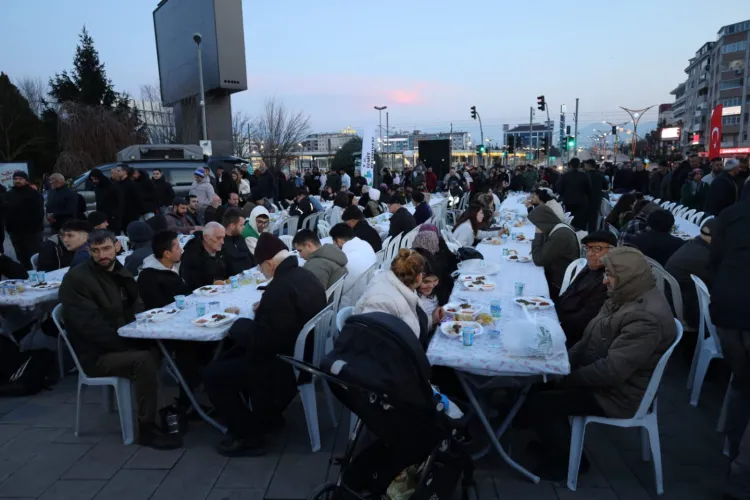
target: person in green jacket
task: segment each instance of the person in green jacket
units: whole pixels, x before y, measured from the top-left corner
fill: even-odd
[[[261,233],[266,232],[270,225],[270,218],[268,210],[265,207],[258,205],[251,212],[247,219],[241,235],[245,240],[247,246],[251,253],[254,255],[258,239]]]
[[[702,182],[702,177],[703,175],[701,169],[697,168],[692,171],[691,177],[682,185],[680,203],[688,208],[698,210],[702,210],[707,192],[708,185]]]

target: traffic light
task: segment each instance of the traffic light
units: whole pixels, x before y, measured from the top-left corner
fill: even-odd
[[[507,143],[508,147],[508,153],[512,154],[514,153],[515,145],[515,136],[509,134]]]
[[[482,156],[486,151],[486,149],[484,145],[477,145],[476,147],[476,151],[477,155]]]
[[[571,136],[568,136],[567,139],[567,150],[571,151],[574,150],[575,150],[575,138]]]
[[[566,135],[570,135],[571,131],[571,127],[568,125],[566,128]]]
[[[541,138],[541,150],[546,154],[548,151],[549,144],[548,143],[548,138],[549,137],[545,136]]]
[[[545,111],[546,107],[545,96],[543,95],[537,97],[537,106],[538,110],[543,111]]]
[[[471,106],[471,117],[476,120],[477,116],[476,106]]]
[[[612,135],[616,135],[617,133],[617,127],[613,125],[612,128]]]

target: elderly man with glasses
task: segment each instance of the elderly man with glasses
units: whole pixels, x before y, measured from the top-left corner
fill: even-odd
[[[617,243],[617,239],[611,232],[599,231],[588,234],[582,241],[586,254],[587,266],[575,278],[557,301],[556,310],[567,339],[566,346],[571,347],[580,339],[587,325],[599,312],[607,297],[607,289],[603,282],[603,277],[605,270],[601,260]]]

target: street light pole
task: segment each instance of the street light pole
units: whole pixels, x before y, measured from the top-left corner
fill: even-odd
[[[634,125],[633,133],[634,137],[632,145],[631,156],[631,161],[635,156],[637,141],[637,126],[640,119],[646,112],[656,105],[653,105],[646,108],[638,110],[633,110],[620,106],[620,108],[627,112],[631,117],[633,121]]]
[[[202,52],[201,47],[202,37],[200,33],[194,33],[193,39],[197,46],[197,57],[199,77],[200,106],[202,126],[202,139],[207,141],[207,130],[205,106],[205,97],[203,73],[202,62]]]
[[[388,108],[386,107],[388,106],[374,106],[374,110],[378,110],[379,114],[379,145],[381,156],[382,154],[382,149],[383,145],[382,140],[382,111]]]
[[[391,153],[390,149],[389,134],[389,112],[386,112],[386,146],[387,144],[386,156],[388,160],[387,163],[390,172],[391,169],[392,171]]]

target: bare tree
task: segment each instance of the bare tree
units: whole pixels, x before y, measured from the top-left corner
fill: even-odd
[[[260,145],[259,153],[266,167],[274,173],[278,172],[284,166],[290,164],[294,157],[293,150],[298,149],[301,142],[310,132],[309,117],[300,112],[294,114],[287,109],[282,102],[277,102],[275,98],[271,98],[265,101],[264,112],[255,124],[253,135],[254,140]]]
[[[251,119],[245,112],[238,111],[234,113],[232,120],[232,139],[234,154],[239,157],[246,158],[250,156],[252,149],[252,134],[251,134],[253,126]]]
[[[142,119],[145,125],[146,134],[150,143],[155,144],[168,144],[177,142],[177,135],[173,108],[163,106],[161,100],[161,94],[159,86],[154,84],[141,85],[140,93],[141,97],[141,102],[136,101],[135,104]]]
[[[24,98],[29,102],[29,106],[37,117],[41,118],[43,111],[47,108],[47,103],[45,97],[48,91],[48,87],[44,81],[38,77],[24,77],[17,80],[15,84]]]

